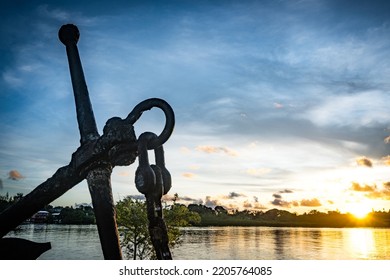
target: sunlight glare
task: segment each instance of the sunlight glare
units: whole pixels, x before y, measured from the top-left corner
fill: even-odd
[[[359,219],[363,219],[370,213],[372,209],[368,202],[361,202],[359,203],[348,203],[347,207],[346,208],[346,212],[348,212],[355,216],[355,217]]]

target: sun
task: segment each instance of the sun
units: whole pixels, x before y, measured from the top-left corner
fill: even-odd
[[[348,203],[346,206],[346,212],[348,212],[355,216],[358,219],[364,219],[372,210],[372,208],[370,204],[366,201],[362,202]]]

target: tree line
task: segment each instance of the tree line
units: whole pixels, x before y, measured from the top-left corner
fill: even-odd
[[[329,211],[325,213],[315,210],[308,211],[302,214],[292,213],[286,210],[272,209],[265,211],[237,210],[228,210],[222,206],[209,207],[199,204],[194,204],[186,205],[178,204],[175,199],[173,205],[166,205],[164,211],[165,219],[172,222],[176,227],[191,225],[198,226],[285,226],[308,227],[390,227],[390,211],[371,211],[364,219],[359,219],[349,213],[342,213],[338,211]],[[43,210],[50,212],[49,213],[46,223],[81,224],[96,224],[93,208],[88,206],[81,206],[76,208],[70,207],[55,207],[48,205]],[[116,204],[116,209],[119,219],[124,222],[123,215],[130,207],[135,211],[129,219],[139,218],[141,212],[137,212],[144,206],[144,202],[127,197]],[[0,212],[22,198],[23,194],[19,193],[13,196],[9,196],[8,193],[4,196],[0,195]],[[143,221],[147,226],[146,215]]]
[[[350,213],[343,214],[338,211],[329,211],[325,213],[313,210],[300,215],[285,210],[271,209],[267,211],[233,210],[228,210],[222,206],[217,206],[213,208],[198,204],[186,205],[175,203],[179,195],[175,194],[175,199],[171,205],[166,204],[163,210],[164,218],[168,229],[169,245],[171,249],[180,244],[181,232],[180,228],[190,226],[273,226],[279,227],[283,226],[296,227],[390,227],[390,211],[373,211],[363,219],[358,219]],[[144,200],[139,200],[127,197],[116,203],[116,216],[122,251],[125,259],[155,259],[155,254],[149,237],[146,204]],[[55,207],[48,205],[43,209],[48,215],[44,222],[49,223],[76,224],[96,224],[93,208],[89,206],[71,207]],[[14,196],[0,196],[0,213],[5,209],[22,198],[23,194],[18,193]]]
[[[290,227],[332,227],[336,228],[347,227],[390,227],[390,211],[371,211],[365,218],[359,219],[350,213],[342,213],[338,211],[329,211],[326,213],[314,210],[302,214],[292,213],[285,210],[275,209],[271,209],[267,211],[255,211],[245,210],[241,211],[235,210],[229,211],[220,205],[213,208],[202,205],[191,204],[187,206],[190,211],[199,213],[201,220],[198,226],[273,226],[279,227],[283,226]]]

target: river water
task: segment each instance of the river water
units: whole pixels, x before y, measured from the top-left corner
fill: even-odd
[[[181,243],[172,249],[173,258],[179,260],[207,260],[211,259],[226,260],[254,260],[258,259],[277,260],[281,259],[290,260],[333,260],[390,259],[390,229],[372,228],[299,228],[249,227],[193,227],[182,229]],[[53,248],[41,255],[39,259],[75,259],[98,260],[103,258],[96,227],[95,225],[50,225],[31,224],[22,226],[20,230],[10,232],[7,237],[15,236],[38,242],[51,242]]]

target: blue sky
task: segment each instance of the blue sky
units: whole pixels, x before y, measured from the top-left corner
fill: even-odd
[[[390,115],[387,104],[390,97],[390,3],[383,1],[363,1],[282,0],[276,1],[14,1],[2,5],[0,24],[0,189],[1,194],[27,193],[49,177],[60,167],[69,164],[71,155],[79,145],[79,134],[65,48],[58,40],[57,33],[62,24],[73,23],[79,27],[81,36],[78,46],[98,127],[100,134],[107,119],[116,116],[124,118],[139,101],[152,97],[162,98],[170,103],[176,113],[176,126],[172,137],[165,145],[167,165],[174,179],[171,194],[178,193],[184,203],[201,202],[209,206],[220,204],[230,208],[264,210],[276,207],[294,212],[337,210],[355,212],[357,207],[368,209],[390,209],[390,151],[386,139],[390,134]],[[128,167],[115,167],[112,178],[114,200],[138,194],[134,184],[136,163]],[[143,115],[135,125],[136,135],[148,130],[158,133],[164,125],[161,111],[153,110]],[[82,182],[52,204],[57,205],[71,205],[77,202],[90,202],[87,184]]]

